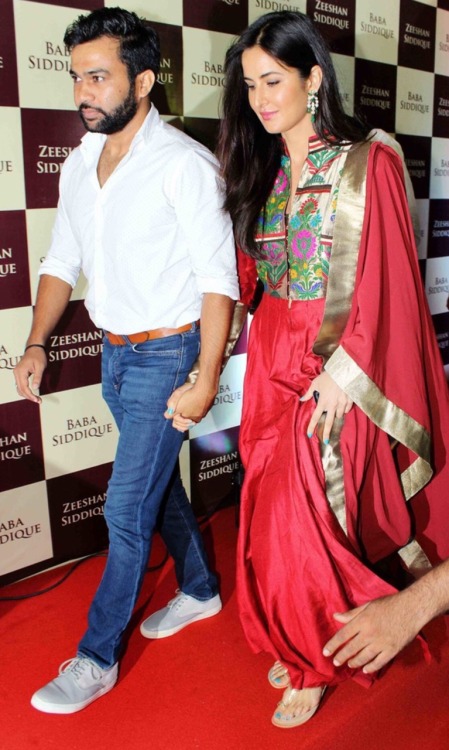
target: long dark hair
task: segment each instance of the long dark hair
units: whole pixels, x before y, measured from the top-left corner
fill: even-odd
[[[138,74],[146,70],[152,70],[157,76],[160,65],[160,48],[158,34],[145,19],[138,17],[135,13],[116,7],[97,8],[89,14],[79,16],[67,29],[64,36],[64,43],[70,50],[77,45],[97,39],[103,36],[108,36],[119,40],[119,59],[126,65],[129,81],[133,82]]]
[[[347,115],[344,111],[336,76],[329,49],[325,41],[308,16],[298,12],[282,11],[263,15],[248,27],[227,51],[225,62],[225,84],[222,102],[222,114],[217,151],[226,185],[226,195],[225,206],[233,220],[237,244],[252,256],[258,256],[254,235],[257,221],[270,193],[280,165],[280,159],[283,150],[281,136],[268,134],[249,105],[247,88],[244,80],[241,60],[243,51],[257,45],[282,64],[298,70],[300,77],[304,80],[308,78],[313,67],[319,64],[323,74],[322,83],[318,92],[319,106],[314,126],[317,134],[323,141],[337,144],[364,141],[370,129],[358,120]]]

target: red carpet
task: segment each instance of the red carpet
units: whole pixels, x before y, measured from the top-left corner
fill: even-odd
[[[265,675],[272,663],[269,657],[250,654],[238,622],[234,589],[234,556],[236,535],[234,509],[219,511],[203,531],[220,578],[224,609],[218,616],[196,624],[169,639],[148,642],[140,636],[137,624],[173,596],[176,585],[170,563],[161,571],[147,575],[122,662],[119,682],[112,692],[78,714],[64,717],[41,714],[30,707],[29,699],[32,692],[54,677],[60,663],[74,655],[75,646],[85,627],[86,611],[105,563],[102,557],[82,563],[62,586],[42,596],[15,602],[0,602],[1,621],[0,746],[2,750],[136,750],[282,750],[286,748],[320,750],[449,750],[449,648],[442,619],[429,625],[426,632],[433,656],[432,664],[426,666],[419,645],[410,645],[377,685],[368,691],[350,682],[327,692],[320,710],[308,725],[292,730],[275,729],[269,721],[280,693],[269,686]],[[62,568],[0,590],[0,596],[13,596],[35,591],[61,578]],[[156,564],[163,556],[162,544],[156,539],[151,564]]]

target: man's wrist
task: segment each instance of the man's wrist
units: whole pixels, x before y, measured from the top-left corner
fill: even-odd
[[[215,397],[218,392],[219,382],[218,378],[216,382],[210,382],[210,380],[206,381],[202,378],[200,373],[194,385],[196,391],[209,397]]]
[[[44,350],[46,353],[46,347],[44,344],[36,343],[30,343],[26,345],[24,349],[24,353],[29,349],[34,347],[36,348],[40,348]]]

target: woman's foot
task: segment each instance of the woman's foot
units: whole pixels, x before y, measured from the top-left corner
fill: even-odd
[[[278,689],[284,689],[290,686],[290,679],[289,674],[287,668],[282,665],[279,661],[276,661],[269,671],[268,674],[268,680],[271,686]]]
[[[282,700],[280,701],[272,718],[272,723],[278,727],[285,728],[290,728],[298,726],[308,721],[316,712],[320,704],[321,698],[327,686],[314,688],[305,688],[300,690],[289,687],[285,690]]]

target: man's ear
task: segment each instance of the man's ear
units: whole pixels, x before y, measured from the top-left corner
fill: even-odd
[[[136,78],[136,93],[140,98],[144,98],[148,96],[153,87],[156,80],[156,77],[153,71],[148,69],[138,74]]]

